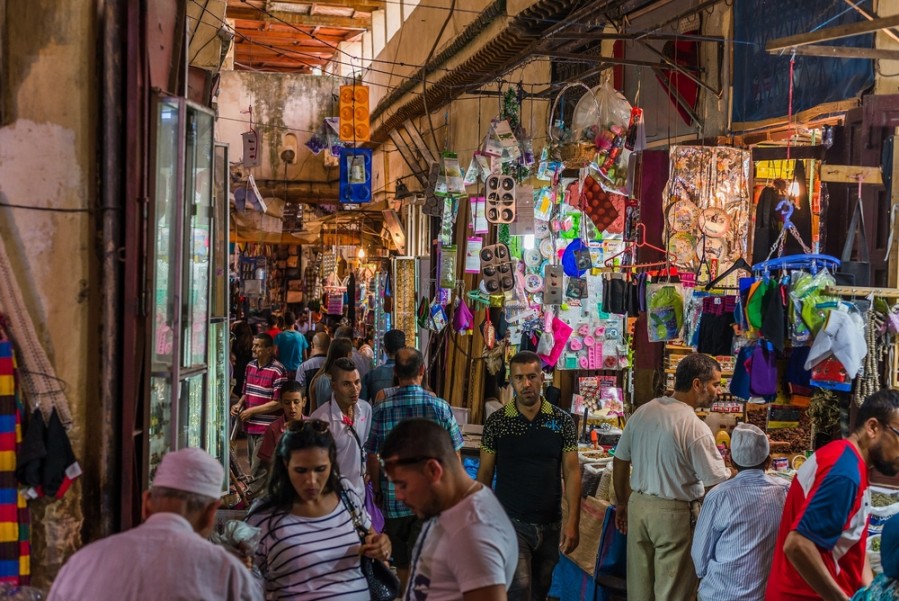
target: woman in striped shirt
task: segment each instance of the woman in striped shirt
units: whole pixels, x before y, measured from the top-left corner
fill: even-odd
[[[338,599],[345,601],[370,601],[369,589],[360,569],[360,554],[384,561],[390,556],[391,549],[388,537],[373,530],[362,500],[340,480],[335,443],[326,423],[319,420],[291,421],[279,442],[268,487],[268,495],[252,508],[246,521],[262,529],[262,537],[257,552],[257,562],[266,580],[267,598],[271,600],[296,599],[311,601]],[[347,503],[351,504],[367,532],[364,544],[360,539]]]

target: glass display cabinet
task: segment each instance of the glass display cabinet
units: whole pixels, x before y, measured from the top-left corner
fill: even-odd
[[[228,277],[228,173],[227,146],[214,144],[214,116],[210,110],[176,97],[158,95],[155,100],[155,116],[152,138],[151,201],[149,207],[148,256],[150,288],[148,314],[151,320],[149,347],[150,370],[145,408],[145,432],[142,475],[144,488],[148,487],[164,453],[186,447],[202,447],[228,466],[229,346],[227,293]]]

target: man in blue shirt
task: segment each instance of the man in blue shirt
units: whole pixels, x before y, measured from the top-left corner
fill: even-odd
[[[394,329],[385,333],[383,340],[385,353],[387,357],[387,361],[364,376],[361,394],[361,398],[373,404],[378,392],[386,388],[394,386],[395,377],[394,370],[396,352],[407,345],[404,331]]]
[[[709,491],[704,500],[694,534],[691,554],[700,583],[699,601],[763,601],[779,526],[790,483],[764,474],[770,462],[770,448],[767,435],[756,426],[740,423],[733,431],[731,439],[731,462],[738,471],[736,476]]]
[[[284,317],[285,323],[285,329],[276,335],[274,342],[276,350],[276,355],[287,371],[288,380],[295,380],[297,369],[304,360],[305,353],[309,346],[305,336],[296,330],[296,320],[295,315],[291,312],[286,312]]]

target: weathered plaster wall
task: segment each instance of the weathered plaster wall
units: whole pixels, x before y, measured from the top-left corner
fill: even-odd
[[[880,95],[895,94],[899,93],[899,60],[876,60],[875,65],[875,88],[874,93]],[[899,14],[899,0],[877,0],[874,13],[883,18]],[[882,31],[878,31],[875,38],[875,48],[894,51],[899,50],[899,43]],[[891,33],[896,34],[897,30],[892,28]]]
[[[406,21],[371,64],[364,77],[365,82],[372,86],[372,106],[415,73],[424,64],[447,17],[452,0],[430,0],[425,4],[417,6]],[[456,9],[449,21],[438,43],[434,55],[438,55],[446,46],[453,42],[492,0],[457,0]],[[428,75],[431,81],[446,75],[446,70],[459,65],[507,25],[507,17],[499,16],[490,25],[472,44],[452,58],[434,74]],[[414,90],[415,95],[421,93],[420,84]],[[403,102],[409,99],[408,94]]]
[[[0,125],[0,201],[27,206],[84,209],[95,204],[95,135],[97,123],[95,88],[95,3],[76,0],[32,0],[6,3],[7,45],[5,50],[4,121]],[[90,213],[60,213],[0,207],[0,239],[12,261],[15,273],[40,339],[65,387],[76,424],[69,434],[77,457],[85,457],[85,416],[89,399],[96,398],[95,338],[90,315],[92,293],[90,272],[93,247]],[[35,584],[45,587],[68,555],[80,544],[82,485],[80,481],[59,501],[33,502],[32,562]]]
[[[322,154],[314,155],[304,146],[325,117],[336,115],[336,107],[331,96],[337,94],[341,83],[339,79],[323,76],[238,71],[222,71],[217,105],[216,140],[230,145],[230,159],[235,162],[242,160],[243,151],[241,134],[248,130],[250,115],[245,113],[251,106],[254,126],[262,136],[261,165],[251,170],[256,180],[267,179],[284,180],[286,167],[279,156],[284,133],[296,134],[298,145],[298,163],[287,165],[287,179],[301,181],[329,181],[338,179],[337,168],[324,168]]]

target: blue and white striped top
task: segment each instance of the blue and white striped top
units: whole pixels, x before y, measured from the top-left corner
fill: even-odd
[[[713,488],[705,498],[695,530],[691,552],[697,575],[700,580],[699,601],[763,601],[779,526],[790,483],[766,475],[760,470],[744,470],[731,479]]]
[[[337,598],[343,601],[370,601],[370,593],[360,567],[360,539],[354,527],[352,517],[341,500],[334,510],[327,515],[315,518],[307,518],[274,510],[268,510],[252,514],[246,519],[249,524],[261,528],[263,535],[257,550],[257,562],[265,576],[267,599],[274,600],[295,599],[305,601],[318,601]],[[350,491],[346,491],[354,505],[362,508],[362,502]],[[362,521],[369,521],[363,509]]]

